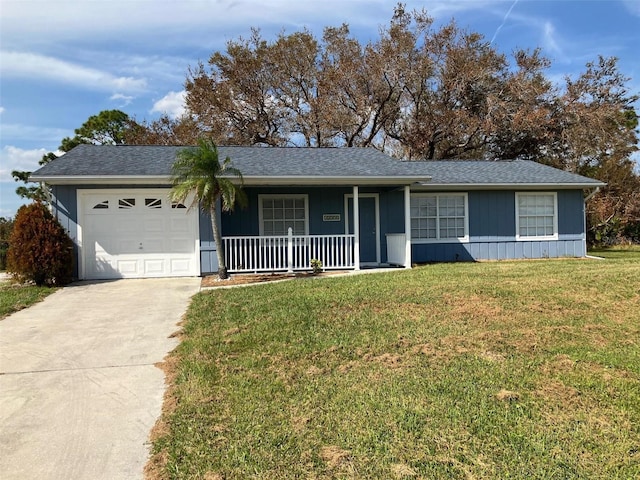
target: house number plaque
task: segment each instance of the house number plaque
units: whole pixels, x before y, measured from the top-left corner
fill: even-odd
[[[323,222],[339,222],[341,219],[341,215],[339,214],[323,214]]]

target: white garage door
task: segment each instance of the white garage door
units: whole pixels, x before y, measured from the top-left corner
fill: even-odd
[[[189,210],[182,204],[173,203],[167,198],[168,189],[136,189],[132,190],[79,190],[79,204],[82,212],[81,230],[82,265],[80,275],[87,279],[132,278],[183,276],[199,276],[198,248],[198,218],[196,209]]]

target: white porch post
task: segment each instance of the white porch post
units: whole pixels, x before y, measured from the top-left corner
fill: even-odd
[[[411,268],[412,263],[411,252],[411,226],[410,197],[410,186],[404,186],[404,203],[405,233],[405,259],[404,268]]]
[[[292,227],[288,227],[287,246],[287,273],[293,273],[293,232]]]
[[[359,227],[359,188],[356,184],[353,187],[353,220],[354,242],[354,264],[355,270],[360,270],[360,255],[359,246],[360,242]]]

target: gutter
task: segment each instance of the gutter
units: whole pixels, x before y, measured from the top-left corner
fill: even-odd
[[[139,184],[144,185],[171,184],[171,177],[167,176],[151,176],[139,175],[135,176],[123,175],[98,176],[92,175],[78,176],[74,175],[62,175],[58,176],[30,176],[31,180],[41,182],[46,182],[51,185],[125,185],[129,184],[134,185]]]
[[[419,178],[413,176],[364,176],[360,177],[354,176],[265,176],[243,176],[245,186],[322,186],[383,185],[409,185],[419,182],[429,182],[432,178],[426,175]],[[158,185],[171,184],[171,176],[149,176],[139,175],[135,176],[121,175],[98,176],[94,175],[77,176],[73,175],[61,175],[59,176],[36,176],[32,177],[34,181],[45,181],[53,185]]]
[[[555,190],[568,189],[581,189],[594,188],[598,189],[606,184],[598,182],[595,185],[592,183],[502,183],[420,183],[413,187],[417,190],[445,191],[480,190],[532,190],[551,189]]]

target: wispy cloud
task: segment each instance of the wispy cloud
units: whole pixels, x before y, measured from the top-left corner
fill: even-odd
[[[495,32],[490,42],[492,45],[495,40],[502,29],[506,23],[514,8],[518,2],[518,0],[514,0],[513,4],[510,7],[503,18],[502,22],[498,27]]]
[[[119,93],[118,93],[111,95],[110,100],[114,101],[119,102],[119,106],[122,107],[129,105],[133,100],[136,97],[130,96],[129,96]]]
[[[0,65],[0,73],[3,77],[44,78],[66,84],[72,85],[90,90],[136,92],[146,89],[147,83],[144,78],[139,78],[113,75],[111,73],[69,62],[52,57],[27,52],[1,51],[2,61]]]
[[[47,152],[45,149],[38,149],[26,150],[12,146],[4,146],[0,152],[1,161],[0,164],[0,182],[10,182],[14,180],[10,173],[14,170],[33,171],[39,167],[38,163]]]
[[[554,53],[559,55],[563,55],[563,52],[557,41],[555,27],[550,21],[545,21],[543,28],[543,42],[546,49]]]
[[[151,113],[159,113],[163,114],[165,113],[172,118],[177,118],[185,113],[185,98],[186,92],[184,91],[176,92],[172,91],[159,100],[155,102],[151,110]]]

